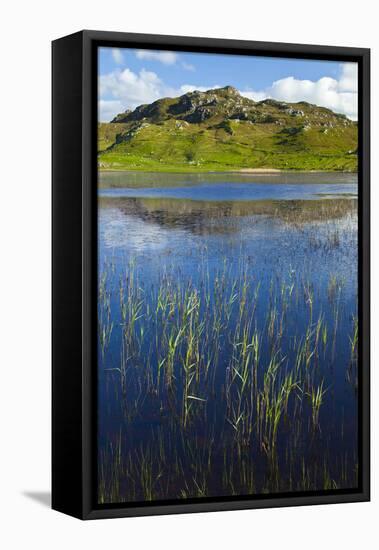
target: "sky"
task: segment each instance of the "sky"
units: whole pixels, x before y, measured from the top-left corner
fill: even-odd
[[[228,85],[235,86],[243,96],[259,101],[268,98],[291,102],[304,101],[329,108],[336,112],[344,114],[354,121],[358,118],[358,69],[356,63],[247,56],[196,53],[122,48],[101,47],[98,52],[99,66],[99,121],[108,122],[117,114],[142,104],[150,103],[162,97],[176,97],[193,90],[203,91]]]

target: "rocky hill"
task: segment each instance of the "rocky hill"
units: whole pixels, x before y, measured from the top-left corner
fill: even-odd
[[[99,169],[181,171],[233,170],[253,168],[271,168],[289,170],[357,170],[357,123],[328,109],[304,102],[289,103],[268,99],[257,102],[244,97],[233,87],[229,86],[223,88],[191,92],[176,98],[164,98],[119,114],[109,123],[100,123],[98,129]]]

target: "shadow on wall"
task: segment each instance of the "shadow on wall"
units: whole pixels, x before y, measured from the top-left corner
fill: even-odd
[[[47,491],[25,491],[21,494],[26,497],[32,500],[33,500],[43,506],[47,507],[51,507],[51,493]]]

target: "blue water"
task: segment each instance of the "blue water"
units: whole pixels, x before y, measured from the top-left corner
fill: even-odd
[[[312,183],[261,183],[257,182],[247,183],[231,183],[226,181],[215,183],[199,183],[194,186],[189,185],[181,187],[171,187],[116,188],[100,189],[99,197],[134,197],[157,198],[167,198],[202,201],[228,201],[279,200],[313,200],[317,198],[331,198],[345,196],[357,197],[357,183],[322,183],[318,184]]]
[[[285,329],[281,343],[284,369],[293,367],[297,345],[304,337],[310,314],[307,289],[311,291],[313,325],[321,315],[327,329],[328,346],[313,365],[312,381],[319,383],[323,380],[327,390],[320,412],[320,427],[315,431],[310,430],[310,410],[304,398],[303,425],[291,428],[283,419],[279,429],[277,467],[282,475],[274,482],[273,466],[255,440],[250,441],[248,459],[255,471],[255,492],[298,489],[304,485],[304,464],[312,473],[312,488],[323,489],[326,483],[324,469],[340,487],[353,487],[357,453],[357,390],[349,378],[350,349],[353,321],[357,311],[357,182],[355,174],[303,174],[266,176],[246,175],[127,174],[102,174],[99,192],[99,275],[106,273],[113,330],[104,355],[99,350],[99,460],[104,466],[107,487],[113,478],[111,462],[117,440],[122,434],[122,455],[138,465],[144,455],[161,456],[163,447],[166,464],[154,490],[154,498],[178,498],[183,491],[197,497],[198,488],[192,483],[194,462],[204,460],[203,452],[210,437],[214,441],[212,474],[207,477],[207,494],[214,496],[233,494],[223,481],[224,452],[229,452],[236,472],[241,469],[240,456],[234,454],[234,432],[226,418],[224,391],[225,373],[234,352],[229,343],[237,320],[237,308],[232,312],[220,341],[219,361],[212,390],[200,381],[197,387],[198,395],[208,398],[200,416],[183,432],[176,420],[181,415],[180,364],[176,365],[177,394],[169,397],[161,387],[157,395],[151,380],[143,374],[148,358],[156,366],[160,358],[155,349],[160,327],[152,324],[150,312],[156,305],[158,287],[162,279],[202,293],[206,271],[211,295],[222,280],[226,295],[231,292],[231,283],[241,270],[241,261],[249,281],[247,303],[253,303],[255,290],[259,286],[254,322],[262,333],[267,330],[267,310],[273,302],[285,317]],[[139,347],[127,353],[127,382],[122,388],[118,371],[125,351],[120,306],[119,282],[128,280],[132,263],[138,280],[138,291],[147,308],[136,323],[136,332],[144,334]],[[124,473],[118,480],[118,494],[108,495],[108,501],[145,499],[139,482]],[[270,342],[262,341],[262,369],[266,368],[270,355]],[[294,287],[288,312],[282,310],[281,295]],[[171,466],[179,460],[182,473],[173,475]],[[244,494],[252,490],[238,484],[233,488]]]

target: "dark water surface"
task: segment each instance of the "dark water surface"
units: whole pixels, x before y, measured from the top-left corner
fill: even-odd
[[[355,174],[282,174],[278,175],[100,173],[99,197],[99,348],[98,384],[99,502],[118,502],[348,488],[357,485],[357,364],[356,349],[357,279],[357,180]]]

